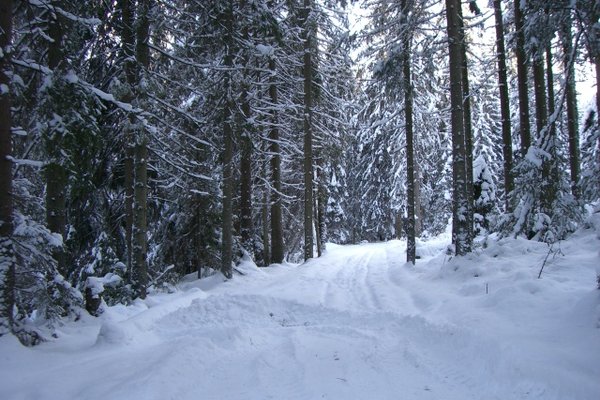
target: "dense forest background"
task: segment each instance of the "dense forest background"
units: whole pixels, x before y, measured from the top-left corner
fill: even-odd
[[[447,250],[459,257],[497,237],[520,235],[549,244],[563,239],[581,225],[587,206],[600,200],[600,93],[591,104],[578,104],[578,89],[600,84],[600,3],[595,0],[525,0],[503,1],[366,0],[354,2],[323,0],[1,0],[0,13],[0,335],[11,331],[27,346],[44,340],[60,318],[77,318],[83,307],[96,316],[105,304],[128,303],[150,291],[167,290],[184,275],[197,272],[199,278],[219,272],[231,279],[238,259],[251,258],[260,267],[286,261],[297,262],[321,255],[328,241],[342,244],[406,237],[408,263],[420,256],[415,237],[429,238],[443,232],[451,220],[453,244]],[[365,15],[356,30],[356,14]],[[581,80],[582,70],[594,72]]]

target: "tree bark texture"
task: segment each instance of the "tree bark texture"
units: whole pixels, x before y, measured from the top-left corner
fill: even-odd
[[[202,231],[203,227],[202,220],[202,210],[199,204],[201,200],[198,195],[197,202],[195,209],[195,213],[194,217],[195,221],[195,233],[194,246],[195,244],[194,260],[196,268],[197,275],[197,279],[202,279],[202,262],[204,259],[204,247]]]
[[[420,237],[423,231],[423,214],[421,204],[421,172],[419,166],[418,156],[416,151],[418,147],[417,142],[417,133],[413,131],[413,160],[414,180],[413,178],[414,186],[414,197],[415,219],[415,237]]]
[[[10,92],[11,82],[8,73],[11,67],[10,53],[9,48],[11,42],[12,30],[12,0],[0,2],[0,49],[2,53],[0,55],[0,87],[3,88],[0,92],[0,237],[11,237],[13,230],[13,208],[12,185],[12,161],[8,158],[12,155],[11,112],[11,103]]]
[[[317,255],[320,257],[325,250],[326,234],[327,229],[325,217],[327,198],[327,189],[325,183],[325,179],[323,171],[322,161],[322,157],[317,157],[316,177],[317,181],[316,183],[317,187],[315,199],[315,218],[316,224],[315,224],[317,251]]]
[[[597,90],[596,96],[597,124],[597,128],[600,132],[600,54],[596,56],[595,61],[596,84]],[[597,162],[600,166],[600,134],[597,143]],[[600,286],[600,281],[599,284]]]
[[[468,214],[469,207],[468,202],[466,167],[466,154],[464,128],[462,81],[462,54],[459,13],[460,1],[456,0],[446,0],[447,29],[449,44],[450,91],[451,109],[451,121],[453,152],[453,229],[452,235],[456,255],[461,256],[471,251],[471,246],[468,225],[469,221]]]
[[[474,203],[473,178],[473,137],[470,94],[470,88],[468,70],[467,47],[462,8],[461,3],[457,8],[460,23],[459,28],[460,32],[461,52],[462,89],[463,103],[464,132],[465,140],[465,149],[466,185],[468,210],[467,215],[468,220],[467,225],[470,238],[469,241],[471,241],[474,235],[474,224],[473,215]]]
[[[223,124],[224,146],[222,158],[223,164],[222,235],[221,268],[222,274],[228,279],[232,279],[232,265],[233,257],[232,253],[233,241],[233,223],[232,219],[233,213],[233,187],[234,183],[233,178],[233,134],[232,119],[234,106],[231,97],[231,82],[230,71],[225,71],[225,100],[223,112]],[[231,1],[229,1],[225,24],[226,24],[226,36],[225,41],[227,48],[224,63],[229,70],[233,65],[233,6]]]
[[[546,85],[544,61],[544,52],[540,49],[535,49],[533,57],[533,68],[534,88],[535,104],[536,128],[539,141],[543,150],[551,155],[553,151],[553,147],[554,143],[550,134],[550,130],[547,125],[548,119],[548,113],[546,92],[547,88]],[[552,186],[551,177],[551,159],[544,158],[542,165],[542,180],[541,185],[542,189],[541,200],[541,211],[550,216],[551,214],[553,200],[551,186]]]
[[[281,175],[281,156],[279,132],[279,118],[277,109],[278,101],[278,91],[276,81],[276,66],[275,61],[272,57],[269,61],[269,67],[271,75],[271,82],[269,86],[269,94],[273,109],[271,111],[272,126],[269,132],[270,148],[271,157],[270,161],[271,177],[271,187],[272,185],[271,197],[271,262],[275,263],[279,263],[283,262],[285,249],[284,250],[281,192],[282,188]]]
[[[255,252],[252,198],[252,158],[253,148],[251,126],[251,108],[248,96],[250,75],[248,65],[248,54],[246,51],[242,58],[241,66],[244,68],[244,79],[242,83],[241,99],[241,108],[243,121],[240,127],[241,148],[240,169],[240,229],[241,245],[249,254],[253,259]],[[244,23],[242,30],[242,37],[244,42],[249,41],[249,36],[248,23]],[[240,0],[240,9],[244,11],[246,3],[246,0]]]
[[[133,208],[132,249],[133,261],[132,270],[134,279],[132,283],[136,294],[142,299],[146,297],[148,280],[147,253],[147,195],[148,179],[147,175],[148,141],[144,127],[139,123],[135,133],[134,166],[134,201]],[[142,77],[149,68],[149,22],[150,0],[139,0],[138,5],[136,23],[136,45],[137,77],[134,88],[135,98],[137,102],[143,101],[144,92],[140,85]]]
[[[547,109],[546,86],[545,80],[544,57],[543,53],[541,52],[534,57],[533,69],[535,104],[536,104],[535,110],[536,116],[536,128],[538,136],[546,126],[547,122]]]
[[[146,260],[147,250],[147,159],[148,155],[147,142],[145,137],[138,137],[138,142],[135,148],[135,177],[134,200],[133,250],[133,254],[134,268],[133,267],[134,278],[133,282],[134,290],[139,297],[145,299],[146,295],[148,280],[148,276]]]
[[[16,270],[14,249],[12,239],[14,226],[13,222],[12,163],[10,159],[12,152],[12,141],[11,126],[12,128],[10,90],[11,84],[8,72],[11,68],[10,53],[9,48],[11,43],[12,29],[12,0],[6,0],[0,2],[0,65],[0,93],[0,335],[5,329],[12,332],[13,326],[13,311],[15,300],[15,274]]]
[[[133,210],[134,196],[134,147],[130,141],[133,141],[133,132],[131,132],[131,126],[129,126],[125,135],[129,143],[126,145],[124,163],[124,201],[125,223],[125,236],[127,269],[131,271],[133,263],[132,252],[132,245],[134,214]]]
[[[247,96],[247,92],[244,88],[242,95],[242,103],[241,107],[244,120],[242,125],[241,140],[240,177],[240,227],[241,245],[249,254],[253,259],[254,255],[254,231],[252,215],[252,142],[251,135],[248,124],[250,117],[250,105]]]
[[[575,198],[579,198],[579,191],[580,163],[579,140],[578,111],[576,86],[575,65],[575,53],[573,52],[572,33],[571,27],[572,21],[570,16],[564,28],[562,37],[563,41],[563,46],[564,58],[563,62],[564,70],[566,74],[566,96],[567,122],[569,151],[571,190],[572,194]]]
[[[134,193],[134,145],[135,135],[133,131],[133,126],[135,123],[135,116],[129,116],[129,124],[125,129],[124,172],[124,195],[126,262],[128,271],[132,271],[133,266],[132,245],[134,215],[133,205]],[[121,12],[121,31],[122,49],[124,60],[124,70],[126,79],[129,86],[129,91],[123,100],[126,102],[132,102],[134,97],[133,90],[136,84],[137,77],[134,46],[135,48],[135,36],[133,28],[135,22],[134,17],[135,12],[134,1],[130,0],[120,0],[119,4]]]
[[[494,4],[496,37],[496,50],[497,54],[499,91],[501,109],[503,164],[505,195],[505,212],[512,212],[511,199],[511,193],[514,188],[514,184],[512,172],[512,140],[510,110],[509,92],[508,83],[506,61],[506,54],[504,38],[504,34],[503,17],[501,5],[501,0],[494,0]]]
[[[403,34],[402,43],[403,47],[401,56],[403,79],[403,83],[405,106],[405,119],[407,166],[407,224],[406,228],[407,240],[407,262],[414,265],[416,260],[415,203],[415,173],[414,150],[413,113],[413,91],[411,79],[410,48],[411,44],[409,28],[407,18],[408,11],[407,0],[402,0],[401,6],[403,15],[404,30]]]
[[[313,156],[312,143],[313,139],[312,104],[313,100],[312,91],[313,80],[312,61],[312,30],[311,26],[312,0],[304,0],[302,28],[302,37],[304,44],[303,67],[304,93],[304,110],[303,123],[304,145],[304,257],[305,261],[314,257],[313,250],[314,245],[313,238]]]
[[[548,118],[551,118],[555,111],[555,96],[554,85],[553,62],[553,58],[551,48],[550,46],[546,46],[546,68],[547,98],[547,108]],[[554,139],[556,136],[556,124],[554,120],[548,120],[549,128],[548,126],[550,137]],[[553,152],[553,156],[555,155]]]
[[[528,59],[525,47],[524,18],[523,12],[521,8],[521,2],[524,0],[514,0],[514,6],[516,37],[517,78],[518,79],[520,136],[521,142],[521,153],[525,155],[531,144],[531,134],[529,110],[528,75]]]
[[[262,228],[263,246],[263,266],[269,266],[271,258],[270,255],[270,248],[269,225],[269,192],[268,188],[265,188],[263,194],[263,203],[261,209]],[[268,179],[267,164],[265,160],[265,164],[263,170],[263,176],[266,181]]]
[[[548,210],[553,210],[552,203],[557,197],[559,181],[559,174],[557,160],[557,134],[555,121],[554,119],[546,121],[549,126],[547,128],[547,135],[548,151],[551,159],[547,160],[548,165],[546,166],[548,177],[547,181],[548,187],[548,198],[550,202]],[[555,95],[554,86],[553,61],[551,47],[547,45],[546,52],[546,71],[547,93],[547,106],[548,118],[552,118],[555,111]]]

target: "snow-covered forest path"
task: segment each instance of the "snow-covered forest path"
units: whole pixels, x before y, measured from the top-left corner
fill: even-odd
[[[175,294],[156,294],[130,307],[112,307],[99,319],[90,318],[64,327],[61,339],[29,350],[19,347],[8,338],[1,338],[1,399],[82,399],[390,399],[489,400],[545,399],[594,400],[600,398],[600,294],[593,286],[598,241],[593,234],[581,235],[576,240],[562,244],[563,255],[548,263],[542,280],[535,278],[548,249],[544,244],[515,240],[492,245],[470,259],[448,260],[443,251],[447,239],[419,244],[420,259],[415,267],[405,265],[405,243],[398,241],[350,246],[330,246],[324,256],[299,266],[285,265],[260,270],[247,262],[239,268],[245,274],[225,283],[218,277],[186,282]]]

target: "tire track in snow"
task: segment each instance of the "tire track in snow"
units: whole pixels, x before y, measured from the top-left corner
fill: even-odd
[[[364,289],[364,279],[360,277],[363,272],[366,273],[366,267],[373,256],[372,251],[365,251],[358,247],[349,257],[339,257],[340,253],[333,252],[326,257],[336,260],[331,264],[331,268],[334,273],[328,277],[327,293],[325,297],[325,305],[343,309],[353,309],[360,310],[365,308],[374,309],[374,300]],[[326,276],[322,276],[319,278],[326,278]]]

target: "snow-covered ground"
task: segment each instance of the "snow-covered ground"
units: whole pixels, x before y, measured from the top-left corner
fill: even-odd
[[[350,246],[329,245],[326,255],[302,265],[281,265],[259,270],[248,262],[239,267],[245,273],[228,282],[217,276],[200,281],[188,280],[173,294],[156,294],[129,307],[112,307],[100,318],[89,317],[62,327],[60,338],[33,348],[24,348],[12,337],[0,337],[0,399],[99,399],[178,399],[373,399],[506,400],[529,399],[600,400],[600,291],[595,289],[595,267],[600,265],[598,232],[588,228],[552,248],[540,280],[536,277],[550,249],[544,244],[517,239],[494,242],[463,259],[451,259],[443,253],[449,241],[447,235],[418,245],[421,258],[414,267],[405,264],[405,243],[398,241]]]

